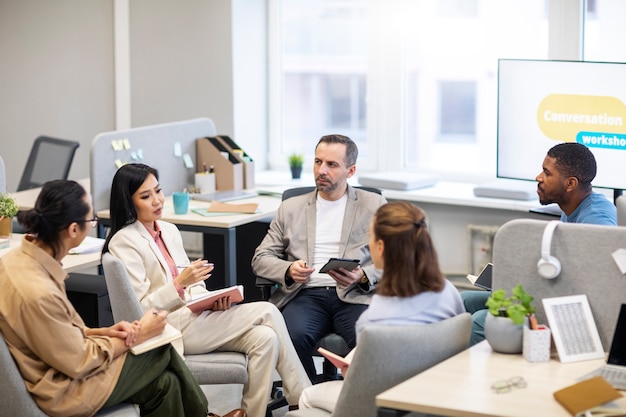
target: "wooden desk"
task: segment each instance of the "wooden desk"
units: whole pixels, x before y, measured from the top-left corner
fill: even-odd
[[[41,188],[34,188],[31,189],[10,193],[11,197],[15,199],[20,211],[24,211],[33,208],[36,200],[38,196],[41,191]],[[90,182],[89,178],[84,178],[76,181],[80,184],[85,188],[88,193],[90,192]]]
[[[400,416],[408,412],[420,412],[453,417],[481,416],[496,417],[520,417],[535,416],[570,417],[569,413],[553,398],[553,392],[577,382],[577,378],[605,364],[603,359],[565,364],[561,364],[556,357],[545,363],[529,363],[520,355],[501,354],[493,352],[487,342],[484,341],[453,357],[376,396],[376,403],[379,408],[379,416]],[[498,394],[490,389],[494,382],[508,379],[515,376],[522,376],[527,382],[527,388],[513,388],[510,392]],[[621,398],[619,404],[626,407],[626,398]]]
[[[101,256],[99,250],[98,252],[76,255],[67,255],[62,261],[65,272],[76,272],[87,268],[99,266],[101,263]],[[16,247],[20,246],[23,236],[22,234],[14,233],[12,235],[11,244],[9,248],[0,249],[0,257]]]
[[[163,211],[162,220],[175,224],[180,230],[198,232],[203,233],[204,258],[215,263],[215,269],[209,282],[211,286],[219,287],[237,285],[237,246],[236,227],[271,218],[275,215],[281,202],[280,198],[269,196],[258,196],[230,202],[234,204],[241,203],[259,203],[258,211],[253,214],[237,214],[206,216],[194,213],[191,209],[198,208],[206,208],[210,206],[209,202],[191,200],[188,214],[178,215],[174,213],[171,196],[167,196]],[[104,227],[110,226],[110,214],[108,209],[99,211],[97,215],[100,220],[99,236],[104,237]]]

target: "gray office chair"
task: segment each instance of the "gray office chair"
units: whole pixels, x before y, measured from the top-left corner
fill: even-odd
[[[377,408],[375,402],[376,395],[465,350],[468,346],[471,329],[471,315],[467,312],[432,324],[392,326],[369,326],[360,334],[358,344],[348,373],[344,381],[333,414],[321,409],[303,409],[288,412],[286,417],[317,417],[330,416],[353,417],[377,417]]]
[[[215,352],[185,356],[185,361],[199,385],[222,384],[245,384],[248,378],[246,355],[238,352]],[[105,253],[102,258],[102,264],[107,285],[114,321],[118,322],[122,320],[131,322],[142,317],[144,313],[132,287],[125,267],[119,260],[109,253]]]
[[[617,210],[617,222],[618,226],[626,226],[626,195],[620,195],[620,196],[616,198],[615,203]]]
[[[340,336],[334,333],[330,333],[322,338],[317,344],[314,349],[313,355],[318,356],[317,349],[320,346],[337,354],[343,356],[348,353],[350,349],[344,339]],[[277,288],[277,284],[273,281],[262,277],[256,277],[256,284],[261,290],[262,298],[266,300],[270,297],[272,289]],[[307,186],[288,189],[283,192],[282,197],[283,201],[289,198],[305,194],[315,190],[315,186]],[[337,368],[324,358],[323,367],[323,374],[326,379],[333,379],[337,374]],[[357,186],[356,188],[371,192],[378,194],[382,194],[381,190],[376,188],[371,187]]]
[[[41,411],[26,388],[24,381],[3,337],[0,337],[0,369],[2,369],[2,377],[0,380],[0,414],[10,416],[48,417]],[[140,415],[138,409],[134,406],[130,404],[121,404],[116,406],[104,409],[98,412],[94,417],[137,417]]]
[[[39,136],[34,142],[17,189],[19,191],[40,187],[47,181],[55,179],[66,179],[67,180],[76,149],[80,146],[79,142],[45,136]]]

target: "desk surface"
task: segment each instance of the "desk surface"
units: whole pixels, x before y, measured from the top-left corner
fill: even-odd
[[[15,200],[20,210],[24,211],[33,208],[36,200],[42,188],[34,188],[30,189],[11,193],[10,194]],[[85,178],[76,181],[83,186],[89,194],[90,186],[90,182],[89,178]]]
[[[179,225],[183,225],[207,227],[222,228],[231,228],[257,221],[273,216],[276,212],[281,202],[280,198],[269,196],[259,196],[228,202],[231,204],[237,204],[258,203],[259,205],[257,212],[252,214],[239,214],[235,213],[227,215],[204,216],[193,212],[192,209],[199,208],[208,208],[211,203],[195,200],[191,200],[189,204],[189,213],[182,215],[178,215],[174,213],[171,196],[167,196],[166,199],[161,220]],[[96,212],[98,217],[104,219],[110,219],[109,209]]]
[[[483,341],[453,357],[376,396],[376,406],[405,411],[422,412],[455,417],[479,416],[498,417],[519,417],[534,416],[569,417],[570,415],[553,397],[554,391],[576,383],[577,378],[605,364],[603,359],[564,364],[561,364],[556,357],[545,363],[530,363],[520,355],[501,354],[493,352],[487,342]],[[508,379],[515,376],[523,376],[528,384],[527,388],[520,389],[514,388],[510,392],[498,394],[491,390],[491,385],[496,381]],[[621,406],[626,406],[626,397],[619,400]]]
[[[100,250],[96,252],[88,253],[84,254],[68,255],[61,261],[66,272],[76,272],[88,268],[98,266],[101,264],[101,257]],[[0,258],[11,250],[21,245],[23,234],[12,233],[11,244],[9,248],[0,249]]]

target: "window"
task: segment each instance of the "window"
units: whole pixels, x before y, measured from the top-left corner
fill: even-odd
[[[440,84],[440,90],[439,94],[440,98],[440,123],[439,128],[441,141],[458,142],[475,140],[476,92],[476,82],[450,81],[442,81]]]
[[[277,97],[270,109],[270,168],[286,167],[286,154],[295,150],[306,153],[311,162],[314,143],[324,134],[341,133],[352,137],[359,147],[359,170],[410,170],[441,173],[445,178],[470,180],[495,177],[496,164],[498,58],[548,59],[551,44],[549,25],[563,16],[549,16],[551,2],[561,7],[580,7],[581,2],[564,2],[560,0],[322,0],[313,2],[304,0],[271,0],[276,12],[271,14],[279,28],[269,44],[277,46],[273,82],[270,86],[270,97]],[[587,26],[593,35],[604,43],[603,54],[619,54],[623,29],[618,20],[623,14],[615,8],[625,8],[619,0],[596,0],[584,3],[594,11],[594,27]],[[559,42],[572,43],[572,36],[565,36]]]
[[[274,138],[270,144],[270,167],[285,166],[287,154],[295,151],[306,154],[305,162],[312,163],[314,147],[320,137],[332,133],[344,134],[352,138],[359,145],[360,156],[367,153],[366,91],[367,77],[367,0],[321,0],[312,2],[305,0],[286,0],[278,2],[279,48],[277,54],[277,85],[270,91],[281,98],[280,104],[270,110],[270,137]]]
[[[626,28],[620,22],[626,14],[626,2],[618,0],[587,0],[587,15],[585,20],[584,35],[584,59],[588,61],[626,62],[626,53],[622,46],[626,40]]]

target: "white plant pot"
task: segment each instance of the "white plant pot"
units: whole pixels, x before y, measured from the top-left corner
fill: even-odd
[[[487,314],[485,325],[485,337],[488,342],[494,351],[501,353],[517,354],[522,353],[523,347],[523,324],[517,326],[509,317],[496,317],[491,314]]]

